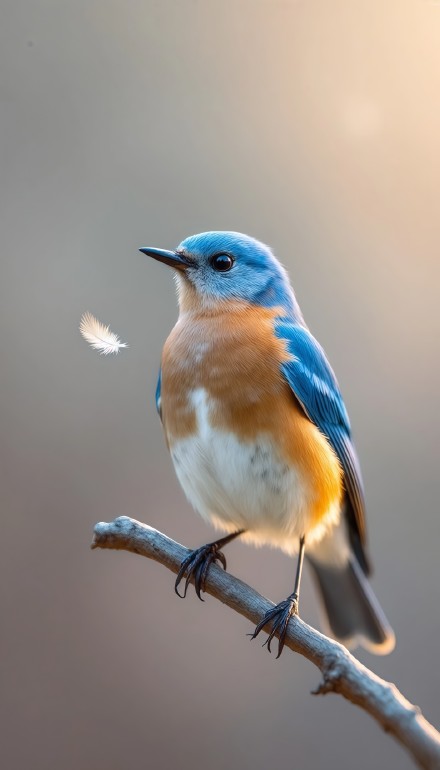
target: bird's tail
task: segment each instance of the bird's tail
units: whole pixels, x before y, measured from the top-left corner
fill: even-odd
[[[366,577],[353,554],[341,565],[324,563],[309,553],[308,557],[323,603],[332,635],[348,647],[354,647],[360,644],[374,654],[384,655],[392,651],[395,645],[395,636]]]

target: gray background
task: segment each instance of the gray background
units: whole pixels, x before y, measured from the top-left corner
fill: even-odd
[[[0,49],[1,115],[1,290],[2,504],[1,569],[2,765],[9,770],[136,770],[140,768],[339,768],[410,768],[404,752],[365,715],[336,697],[311,698],[319,676],[309,663],[288,652],[278,661],[246,638],[251,625],[209,598],[203,606],[192,593],[184,603],[173,594],[173,577],[165,569],[131,554],[89,551],[93,523],[125,513],[150,523],[192,547],[212,539],[212,531],[190,510],[174,476],[155,412],[153,396],[161,346],[177,315],[171,273],[136,251],[141,244],[172,248],[185,236],[206,229],[239,229],[270,243],[288,268],[307,321],[325,347],[340,380],[352,420],[366,483],[375,589],[397,633],[397,651],[381,660],[360,651],[360,659],[397,685],[439,724],[439,528],[438,505],[439,391],[440,5],[436,2],[203,0],[1,0]],[[283,599],[291,585],[294,563],[280,552],[230,545],[229,568],[274,600]],[[131,344],[115,359],[99,357],[78,335],[79,316],[88,308]],[[317,624],[316,598],[306,574],[301,615]]]

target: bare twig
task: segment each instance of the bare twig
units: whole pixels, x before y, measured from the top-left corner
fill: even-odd
[[[290,619],[286,641],[286,646],[306,657],[320,669],[323,679],[314,694],[338,693],[366,711],[410,753],[418,766],[431,770],[440,770],[440,734],[423,716],[419,708],[407,701],[394,685],[381,679],[358,661],[340,644],[328,638],[306,624],[298,617]],[[182,561],[190,553],[187,549],[151,527],[126,517],[120,517],[109,523],[99,522],[95,527],[92,548],[123,549],[156,560],[177,574]],[[250,587],[217,566],[212,564],[206,585],[207,592],[256,624],[273,605]]]

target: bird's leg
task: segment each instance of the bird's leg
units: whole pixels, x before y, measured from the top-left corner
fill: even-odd
[[[194,578],[194,585],[197,596],[202,601],[201,591],[205,592],[206,579],[208,574],[209,568],[212,563],[219,562],[226,571],[226,558],[220,549],[224,546],[243,533],[246,530],[239,530],[215,541],[202,546],[191,552],[187,558],[182,562],[175,582],[175,592],[180,598],[184,598],[187,592],[188,586],[192,578]],[[179,593],[178,588],[186,572],[186,576],[183,596]]]
[[[280,656],[284,646],[288,623],[290,618],[294,615],[298,613],[300,585],[305,549],[305,537],[301,536],[299,543],[300,544],[293,593],[283,601],[267,612],[256,628],[251,638],[254,639],[267,624],[271,622],[272,626],[268,637],[264,644],[267,644],[268,651],[271,652],[271,643],[274,636],[278,634],[279,641],[277,658]]]

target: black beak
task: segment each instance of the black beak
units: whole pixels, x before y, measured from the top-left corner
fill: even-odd
[[[178,270],[182,271],[186,270],[190,263],[184,256],[176,252],[157,248],[144,247],[139,249],[143,253]]]

